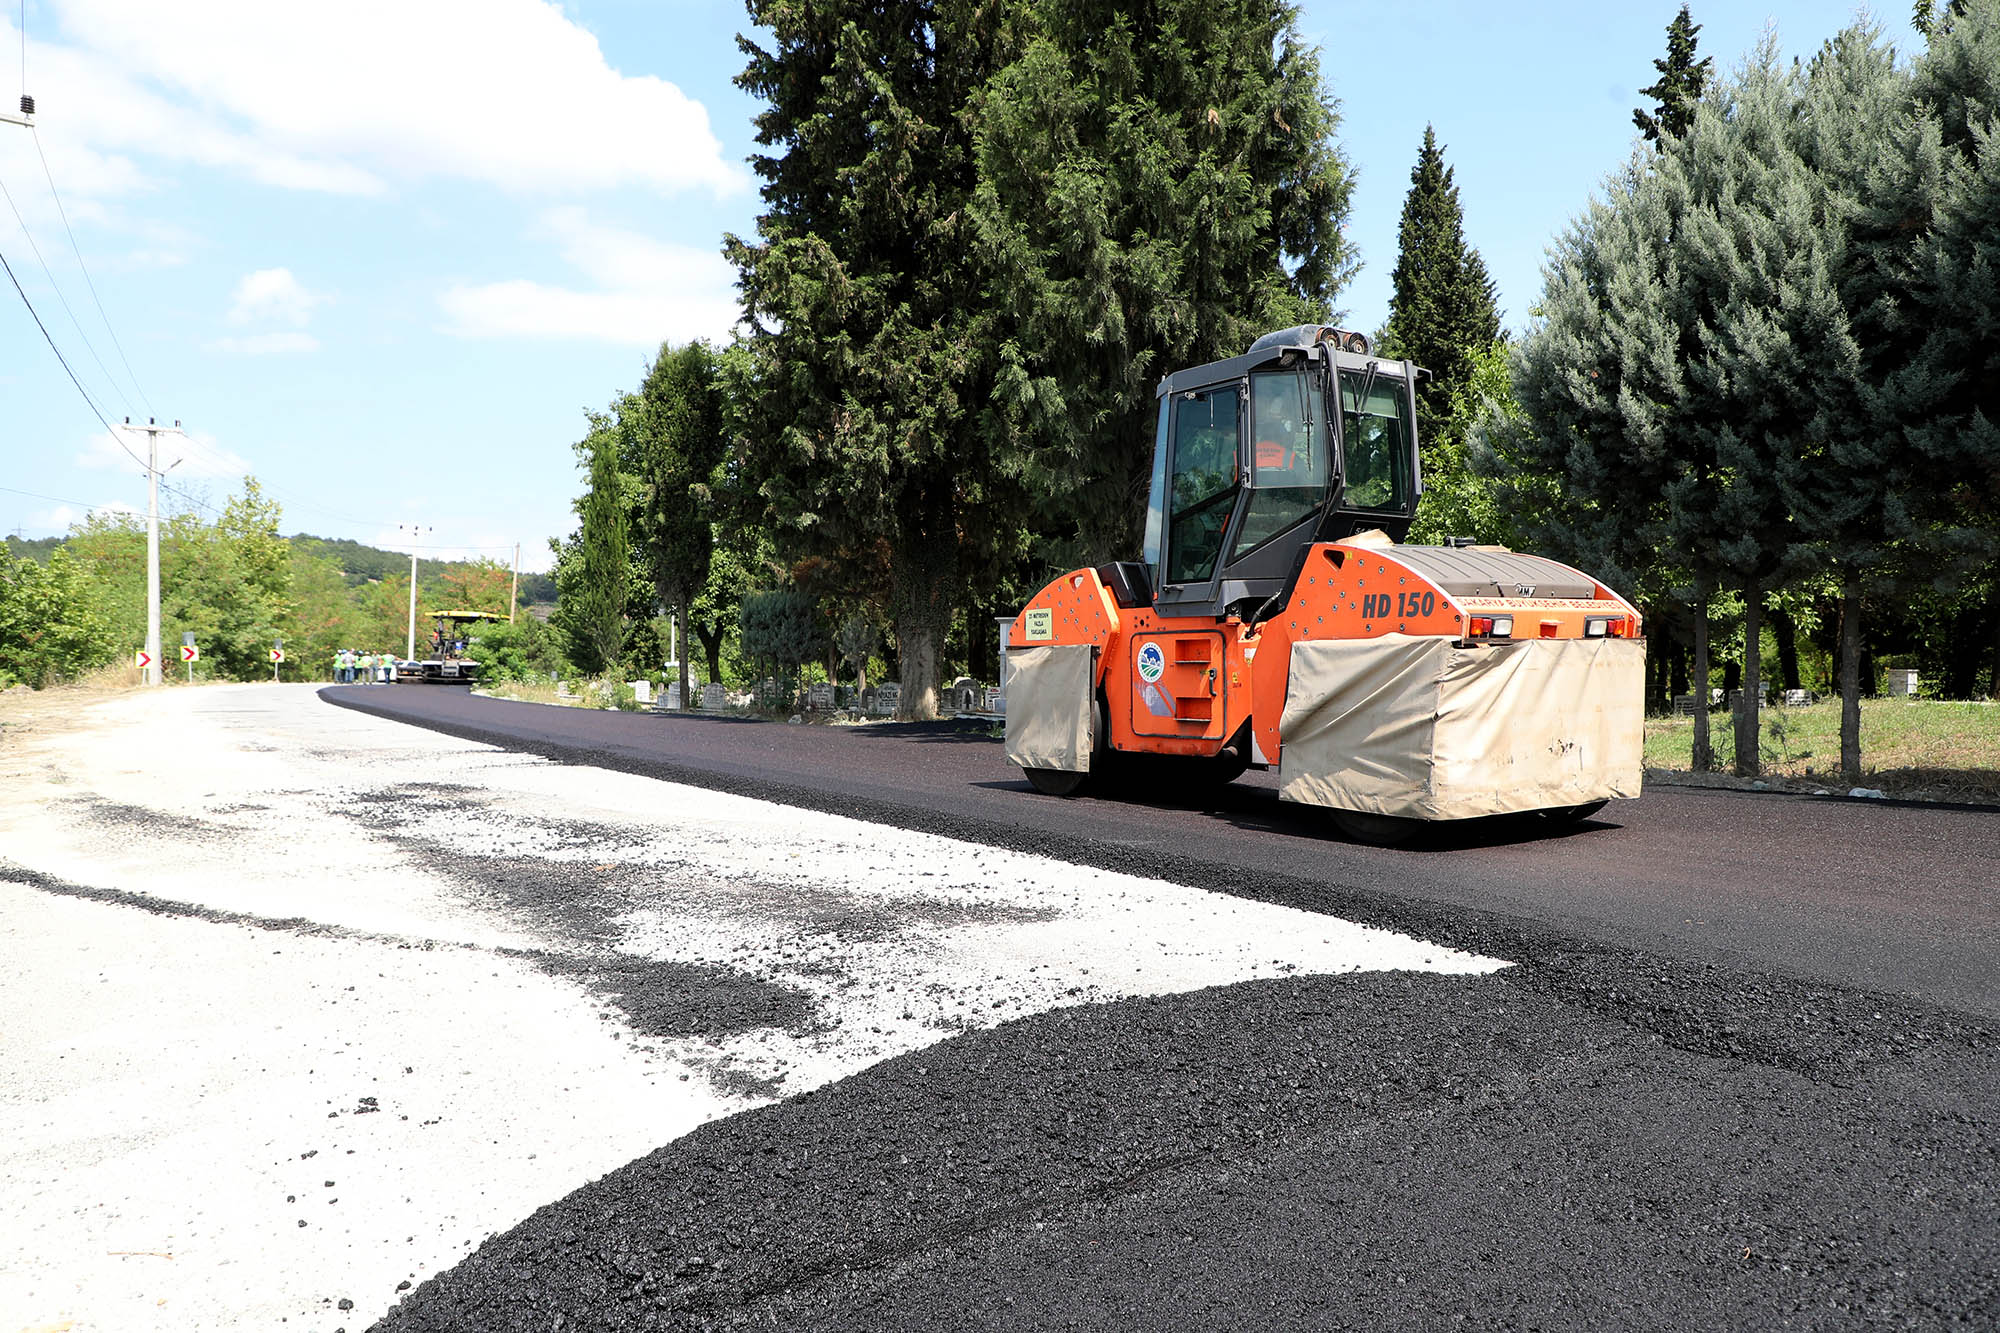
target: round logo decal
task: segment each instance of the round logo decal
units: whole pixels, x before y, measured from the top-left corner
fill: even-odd
[[[1157,682],[1163,673],[1165,664],[1164,653],[1156,642],[1148,641],[1140,646],[1136,658],[1136,668],[1138,676],[1146,683]]]

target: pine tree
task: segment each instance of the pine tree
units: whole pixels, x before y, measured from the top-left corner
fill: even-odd
[[[935,717],[939,652],[957,598],[994,568],[997,542],[1019,525],[977,411],[991,397],[992,359],[986,281],[967,212],[974,179],[973,99],[992,71],[1003,10],[980,0],[895,0],[803,6],[784,0],[750,0],[752,22],[770,33],[769,49],[739,38],[748,63],[736,83],[768,104],[756,119],[764,210],[754,239],[726,236],[751,328],[743,357],[728,362],[731,432],[745,483],[782,556],[865,572],[887,563],[889,603],[902,671],[902,718]]]
[[[1495,291],[1480,255],[1464,241],[1462,211],[1452,169],[1446,165],[1433,128],[1427,125],[1401,216],[1398,259],[1393,274],[1388,320],[1382,341],[1384,353],[1413,361],[1432,373],[1417,389],[1419,437],[1438,446],[1438,454],[1426,458],[1429,470],[1441,465],[1457,441],[1448,437],[1451,401],[1469,387],[1477,358],[1498,338],[1500,330]]]
[[[1693,122],[1695,107],[1706,90],[1712,75],[1713,58],[1694,59],[1700,25],[1693,23],[1688,5],[1684,4],[1667,28],[1668,46],[1666,57],[1652,62],[1659,76],[1655,84],[1639,90],[1641,95],[1655,99],[1656,104],[1652,112],[1640,107],[1633,112],[1634,123],[1648,142],[1658,144],[1663,135],[1677,138],[1685,135]]]
[[[1824,188],[1800,150],[1800,85],[1768,41],[1715,101],[1701,103],[1686,133],[1666,140],[1659,156],[1635,162],[1557,247],[1543,304],[1545,322],[1524,344],[1515,382],[1531,429],[1504,434],[1499,442],[1541,474],[1562,477],[1566,500],[1576,501],[1570,546],[1598,543],[1631,570],[1653,562],[1679,571],[1696,630],[1696,692],[1706,691],[1708,603],[1723,588],[1741,591],[1744,617],[1743,693],[1735,721],[1735,769],[1746,776],[1759,771],[1761,618],[1766,597],[1813,551],[1813,534],[1801,530],[1780,477],[1788,463],[1823,447],[1828,406],[1850,397],[1860,355],[1852,321],[1841,303],[1838,277],[1843,235]],[[1707,765],[1705,713],[1698,707],[1696,765]]]
[[[1355,263],[1342,231],[1351,192],[1350,172],[1336,144],[1337,105],[1322,83],[1317,53],[1301,41],[1294,7],[1276,0],[1221,7],[1189,0],[1134,6],[1107,0],[1039,0],[1022,10],[1020,50],[981,95],[978,137],[979,184],[970,212],[993,274],[992,305],[1001,315],[993,433],[1008,442],[1007,465],[1037,500],[1040,523],[1073,541],[1079,559],[1127,558],[1136,551],[1148,479],[1159,377],[1181,367],[1239,354],[1263,331],[1326,317]]]
[[[1913,365],[1931,376],[1907,414],[1909,442],[1935,481],[1919,493],[1932,540],[1933,567],[1962,586],[1984,585],[1989,591],[1988,689],[2000,694],[2000,522],[2000,0],[1971,0],[1936,32],[1913,73],[1919,107],[1937,122],[1943,158],[1943,181],[1930,234],[1922,239],[1912,295],[1912,321],[1925,332]]]

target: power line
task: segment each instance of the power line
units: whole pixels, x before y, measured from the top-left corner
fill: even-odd
[[[117,504],[92,504],[73,498],[53,496],[12,487],[0,486],[0,491],[56,503],[79,506],[90,511],[133,512],[128,509],[121,509]]]
[[[0,253],[0,263],[51,349],[92,412],[112,437],[129,456],[143,468],[148,466],[130,448],[116,429],[110,423],[86,390],[53,340],[4,256]]]
[[[131,403],[105,365],[75,315],[32,235],[22,215],[5,186],[4,180],[0,180],[0,196],[5,199],[55,293],[81,339],[119,398],[131,409]]]
[[[133,387],[150,412],[153,406],[136,377],[89,273],[58,193],[48,161],[40,143],[38,130],[31,126],[30,133],[43,166],[50,190],[79,266],[107,332],[110,336]]]

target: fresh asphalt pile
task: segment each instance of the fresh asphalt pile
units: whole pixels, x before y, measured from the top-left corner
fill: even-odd
[[[1477,980],[1381,975],[1254,982],[1200,993],[1053,1012],[895,1059],[816,1093],[706,1126],[544,1209],[411,1293],[378,1330],[865,1328],[1897,1327],[1992,1326],[2000,1296],[1993,1044],[1931,1014],[1903,1011],[1837,1034],[1842,1069],[1804,1072],[1672,1046],[1644,1026],[1580,1008],[1505,973]],[[1773,992],[1761,1010],[1726,1015],[1739,1034],[1790,1030],[1800,996]]]
[[[1574,939],[1530,921],[1099,844],[1060,853],[1392,927],[1518,962],[1491,977],[1306,976],[1047,1012],[896,1058],[801,1097],[708,1124],[541,1210],[407,1295],[378,1330],[856,1328],[2000,1327],[2000,1045],[1985,1020],[1913,999]],[[784,790],[739,774],[708,777],[712,784],[855,813],[853,797]],[[1006,845],[1006,830],[902,810],[894,820]],[[677,1001],[670,990],[642,1000],[667,1024]]]

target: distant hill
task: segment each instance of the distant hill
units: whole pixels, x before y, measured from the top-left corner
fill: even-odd
[[[46,563],[50,552],[63,543],[64,538],[56,537],[29,539],[18,537],[0,537],[0,543],[13,558],[31,558],[40,563]]]
[[[409,555],[378,548],[347,539],[330,539],[302,533],[289,537],[294,548],[326,559],[341,571],[344,584],[351,589],[398,575],[408,575]],[[14,558],[27,557],[45,563],[50,552],[63,543],[64,537],[31,538],[1,537],[0,542]],[[523,605],[554,603],[558,594],[551,574],[522,572],[520,583],[520,600]],[[427,582],[467,562],[419,559],[419,582]]]
[[[348,539],[325,538],[299,532],[289,538],[294,547],[325,558],[341,569],[344,580],[350,588],[408,572],[409,555],[371,546]],[[524,572],[520,580],[520,599],[523,604],[552,603],[556,600],[556,587],[552,574]],[[419,582],[424,583],[456,567],[471,562],[419,559]]]

